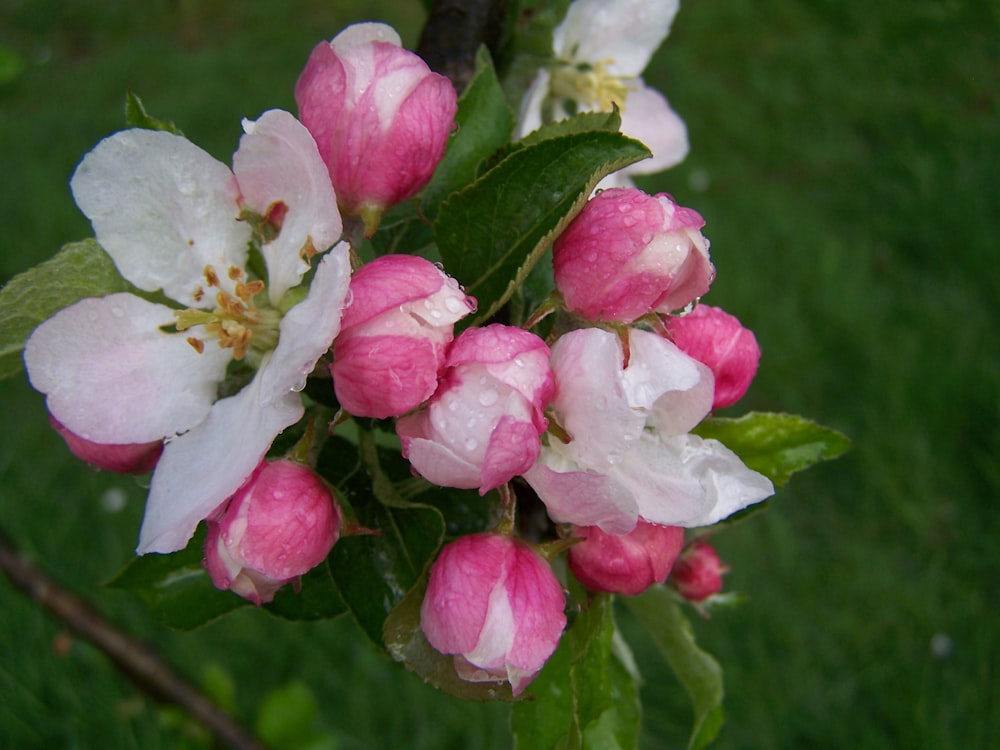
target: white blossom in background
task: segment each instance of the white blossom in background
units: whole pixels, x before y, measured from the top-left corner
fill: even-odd
[[[602,188],[632,185],[628,175],[655,173],[681,163],[689,149],[686,126],[661,93],[645,85],[641,77],[653,54],[667,36],[679,6],[679,0],[575,0],[570,6],[562,23],[554,30],[553,63],[541,69],[522,101],[517,133],[520,138],[546,123],[563,119],[577,112],[590,111],[611,112],[616,105],[622,113],[621,132],[644,143],[652,151],[652,158],[632,165],[611,175],[600,184]]]
[[[254,122],[246,121],[233,171],[184,138],[167,132],[136,129],[121,131],[102,141],[82,160],[70,183],[77,204],[91,221],[98,240],[125,279],[143,291],[160,292],[177,306],[155,303],[127,292],[82,300],[42,323],[25,344],[25,364],[33,387],[46,394],[49,412],[70,431],[94,443],[125,444],[165,440],[166,446],[154,472],[137,552],[170,552],[183,548],[199,523],[236,491],[263,458],[275,436],[301,418],[304,409],[297,391],[338,332],[350,276],[347,245],[339,244],[319,262],[307,297],[287,310],[286,292],[299,285],[313,255],[327,250],[341,237],[342,225],[325,167],[310,133],[288,112],[271,109]],[[247,264],[253,226],[243,218],[249,210],[269,225],[261,251],[267,267],[267,280],[249,278]],[[219,399],[219,388],[234,358],[257,369],[251,381],[234,395]]]

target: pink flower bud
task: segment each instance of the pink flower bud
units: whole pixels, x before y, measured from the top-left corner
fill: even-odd
[[[478,489],[483,494],[529,469],[538,457],[540,450],[540,435],[548,426],[542,412],[554,393],[554,383],[549,361],[550,350],[540,338],[519,328],[496,324],[481,328],[470,328],[463,332],[450,347],[442,382],[424,409],[397,421],[397,432],[401,439],[403,455],[409,459],[414,469],[431,482],[443,486]]]
[[[429,582],[421,610],[421,627],[430,644],[442,654],[455,654],[455,667],[460,678],[471,682],[508,680],[516,697],[521,693],[555,650],[566,623],[563,590],[548,564],[524,542],[505,536],[485,533],[462,537],[444,547],[431,569]]]
[[[49,423],[65,441],[70,451],[78,458],[100,469],[117,473],[141,474],[151,471],[156,465],[163,451],[163,442],[159,440],[147,443],[135,444],[103,444],[88,440],[72,432],[50,414]]]
[[[721,591],[723,585],[722,575],[729,570],[721,562],[713,547],[703,541],[697,540],[678,558],[674,566],[671,578],[674,586],[682,596],[691,601],[701,601]]]
[[[614,188],[603,191],[591,199],[555,242],[553,258],[556,286],[562,294],[568,309],[592,320],[630,322],[650,312],[668,313],[684,307],[708,291],[716,272],[709,258],[709,242],[699,231],[705,220],[694,210],[678,206],[668,194],[651,196],[635,188]]]
[[[355,416],[382,418],[399,416],[417,407],[434,393],[445,358],[446,347],[453,339],[454,323],[475,309],[475,299],[466,296],[456,281],[427,260],[412,255],[386,255],[365,265],[355,273],[350,283],[349,304],[343,315],[341,331],[334,343],[332,370],[336,395],[342,407]]]
[[[214,517],[208,519],[208,530],[203,563],[217,589],[229,589],[258,605],[271,601],[279,587],[294,581],[324,560],[339,537],[340,519],[331,490],[309,468],[291,461],[261,462],[250,477]]]
[[[690,356],[706,365],[713,371],[715,378],[713,409],[725,408],[738,401],[746,392],[757,371],[761,353],[753,332],[743,326],[737,318],[716,307],[698,305],[689,314],[671,318],[668,327],[672,340],[679,348]]]
[[[420,57],[400,47],[400,37],[390,26],[374,23],[350,25],[330,42],[321,42],[314,49],[294,89],[301,120],[313,136],[328,170],[341,208],[347,214],[362,215],[368,225],[370,213],[376,222],[384,208],[415,195],[429,180],[446,147],[457,106],[455,89],[448,79],[431,71]]]
[[[640,519],[634,530],[620,537],[604,532],[598,527],[575,527],[574,535],[585,539],[569,548],[568,563],[571,571],[582,584],[592,591],[633,595],[641,593],[654,583],[664,583],[683,545],[684,529],[680,527],[655,525]]]

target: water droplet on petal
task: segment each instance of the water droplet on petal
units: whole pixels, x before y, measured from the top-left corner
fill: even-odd
[[[479,403],[485,407],[489,407],[497,403],[499,399],[499,395],[497,391],[493,389],[490,389],[479,393]]]
[[[522,357],[518,356],[516,356],[513,360],[514,364],[519,367],[524,367],[525,365],[524,361],[523,361]]]
[[[445,297],[444,303],[445,307],[449,312],[457,314],[462,311],[462,305],[458,299],[454,297]]]
[[[465,447],[467,451],[472,451],[476,449],[479,443],[473,438],[468,438],[465,442]]]
[[[304,376],[301,381],[298,382],[291,386],[290,391],[297,393],[302,392],[306,386],[306,379]]]

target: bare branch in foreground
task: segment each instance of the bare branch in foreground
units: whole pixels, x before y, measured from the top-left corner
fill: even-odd
[[[157,700],[175,704],[210,731],[220,740],[239,750],[263,750],[264,746],[252,734],[219,708],[195,687],[181,676],[149,646],[136,640],[105,619],[79,596],[54,581],[31,561],[17,551],[4,533],[0,529],[0,568],[15,587],[40,604],[77,634],[91,643],[108,656],[118,669],[124,673],[141,689]]]

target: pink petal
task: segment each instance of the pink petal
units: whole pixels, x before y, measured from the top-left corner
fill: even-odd
[[[332,185],[314,140],[306,128],[290,114],[281,110],[268,110],[256,121],[244,120],[245,133],[233,158],[233,167],[245,206],[264,216],[274,204],[282,203],[287,208],[277,238],[262,247],[268,271],[268,293],[272,305],[276,305],[287,290],[298,285],[309,267],[306,249],[324,252],[342,235],[342,223]]]
[[[607,475],[577,470],[563,464],[559,469],[551,468],[545,464],[552,461],[543,448],[542,458],[523,476],[544,503],[550,517],[558,523],[570,523],[581,526],[598,526],[611,534],[623,534],[632,530],[637,522],[639,509],[632,494],[615,483]]]
[[[102,298],[88,298],[64,309],[40,325],[26,342],[24,353],[26,368],[33,387],[46,394],[48,411],[74,434],[92,442],[117,444],[144,443],[173,436],[189,429],[206,417],[232,353],[209,341],[200,355],[187,341],[187,334],[166,333],[159,328],[177,322],[171,309],[123,292]]]

